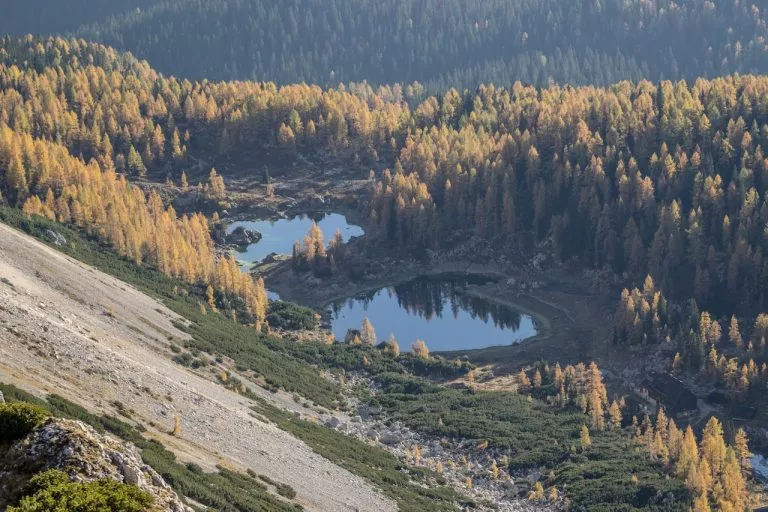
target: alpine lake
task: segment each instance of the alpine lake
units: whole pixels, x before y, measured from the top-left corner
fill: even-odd
[[[417,339],[424,340],[432,352],[450,352],[516,344],[537,334],[537,327],[533,318],[502,304],[471,294],[471,287],[488,283],[492,278],[476,275],[446,274],[419,277],[410,281],[376,289],[334,302],[328,306],[332,331],[338,340],[343,340],[349,331],[360,329],[364,319],[368,318],[376,330],[379,341],[385,341],[391,334],[397,339],[402,350],[410,350],[411,343]],[[290,255],[295,241],[304,239],[314,220],[329,239],[338,229],[346,243],[350,238],[365,235],[362,228],[348,222],[344,215],[332,213],[270,220],[237,221],[228,226],[227,231],[231,232],[239,227],[260,232],[261,238],[257,242],[239,249],[235,256],[245,268],[258,263],[271,254]],[[270,293],[270,300],[280,300],[276,293]]]

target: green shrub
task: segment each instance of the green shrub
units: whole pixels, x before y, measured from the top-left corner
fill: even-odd
[[[310,330],[316,328],[318,324],[318,319],[316,313],[311,309],[293,303],[282,301],[272,301],[269,305],[267,320],[271,327],[290,330]]]
[[[55,510],[57,512],[143,512],[154,502],[152,496],[137,487],[106,479],[88,483],[70,482],[68,477],[64,472],[57,470],[50,470],[39,474],[31,479],[18,505],[9,507],[7,512],[39,512]]]
[[[287,484],[281,483],[276,484],[276,490],[278,494],[288,499],[294,499],[297,495],[297,493],[293,487]]]
[[[270,485],[274,486],[278,494],[289,499],[294,499],[297,495],[297,493],[293,487],[287,484],[276,482],[267,476],[265,475],[258,475],[258,478]],[[250,469],[246,473],[253,478],[256,474]]]
[[[46,401],[20,389],[10,384],[0,383],[0,391],[4,396],[5,402],[25,402],[39,405],[43,407],[47,406]]]
[[[0,404],[0,443],[12,442],[22,438],[42,423],[50,415],[48,411],[42,407],[37,405],[20,402],[12,402],[5,404]]]
[[[173,357],[173,361],[180,365],[188,367],[192,365],[193,359],[192,354],[185,352],[184,353],[177,355]]]

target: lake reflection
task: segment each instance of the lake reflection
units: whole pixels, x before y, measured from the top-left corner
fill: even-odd
[[[239,227],[255,230],[262,234],[262,238],[256,243],[250,245],[237,253],[237,258],[247,266],[260,262],[268,255],[272,253],[284,255],[290,255],[295,241],[302,240],[309,230],[313,221],[317,222],[324,235],[326,245],[331,239],[337,230],[340,230],[344,241],[348,241],[351,237],[363,235],[364,233],[361,227],[348,223],[344,215],[333,213],[311,216],[303,215],[287,219],[281,219],[246,221],[235,222],[228,226],[227,234]]]
[[[419,278],[404,284],[378,290],[335,303],[331,305],[332,330],[338,339],[343,340],[348,329],[359,329],[364,318],[368,317],[375,328],[380,341],[386,340],[390,333],[394,334],[402,350],[409,350],[412,342],[417,338],[425,340],[431,351],[446,351],[481,348],[493,346],[514,344],[536,334],[536,328],[532,318],[503,305],[462,293],[467,285],[488,282],[485,278],[473,277],[442,276]]]

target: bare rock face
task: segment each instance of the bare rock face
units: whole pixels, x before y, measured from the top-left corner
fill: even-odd
[[[63,419],[51,419],[12,447],[6,459],[8,463],[5,468],[0,468],[0,494],[11,489],[3,489],[7,482],[19,482],[19,475],[12,474],[22,468],[28,473],[56,469],[64,471],[75,481],[85,482],[108,479],[134,485],[155,497],[153,511],[191,512],[158,473],[142,461],[139,451],[133,444],[116,440],[102,435],[83,422]]]

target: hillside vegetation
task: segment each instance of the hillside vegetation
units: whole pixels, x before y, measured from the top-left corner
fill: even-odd
[[[426,347],[409,356],[370,346],[292,344],[270,334],[264,284],[239,270],[231,257],[217,256],[208,229],[229,202],[224,179],[213,169],[197,173],[202,182],[195,187],[184,172],[202,148],[211,155],[250,150],[316,156],[370,179],[369,239],[407,254],[442,249],[448,236],[457,233],[509,247],[550,249],[557,262],[611,274],[638,287],[622,294],[615,344],[679,348],[674,371],[741,386],[732,392],[758,394],[768,378],[765,342],[767,319],[757,313],[766,300],[768,162],[761,147],[768,142],[768,77],[741,74],[692,82],[620,82],[607,88],[560,86],[483,86],[473,92],[451,89],[435,97],[399,87],[277,85],[272,82],[193,82],[160,75],[146,64],[107,47],[74,39],[5,38],[0,53],[0,192],[11,209],[3,218],[36,234],[61,223],[76,227],[67,237],[82,240],[75,256],[97,260],[168,301],[169,306],[193,323],[183,327],[192,337],[175,361],[194,367],[201,351],[230,357],[263,386],[300,393],[329,408],[344,408],[340,385],[322,379],[318,370],[362,372],[384,387],[378,405],[418,430],[476,441],[491,468],[486,449],[507,450],[506,468],[540,465],[552,470],[551,488],[569,483],[571,500],[592,510],[637,509],[687,509],[689,505],[745,508],[745,437],[734,437],[734,449],[727,448],[720,423],[709,423],[702,444],[660,415],[655,423],[630,418],[607,394],[598,367],[573,366],[558,378],[557,367],[545,365],[517,378],[517,386],[498,395],[474,391],[466,365],[430,356]],[[342,436],[266,411],[276,422],[331,459],[351,463]],[[192,196],[211,214],[176,215],[147,180],[168,177],[165,193]],[[716,317],[747,317],[754,330],[725,338]],[[466,389],[435,387],[423,377],[467,377]],[[387,492],[420,503],[426,497],[390,482]],[[527,418],[543,438],[528,439],[521,424]],[[486,472],[467,467],[468,486]],[[704,373],[701,354],[714,351],[714,360]],[[402,467],[387,457],[386,465],[393,473]],[[552,449],[535,448],[545,436]],[[731,360],[717,356],[726,348]]]
[[[63,2],[53,6],[11,0],[11,16],[0,22],[0,32],[72,34],[132,52],[163,72],[193,79],[229,80],[236,79],[327,84],[368,81],[374,84],[420,82],[433,90],[476,86],[482,83],[509,84],[516,80],[545,86],[552,80],[559,83],[606,85],[624,79],[694,79],[701,76],[756,72],[766,66],[766,9],[762,4],[749,2],[609,0],[590,2],[563,2],[555,0],[426,0],[289,0],[278,2],[259,0],[136,0],[107,6],[99,2]]]

